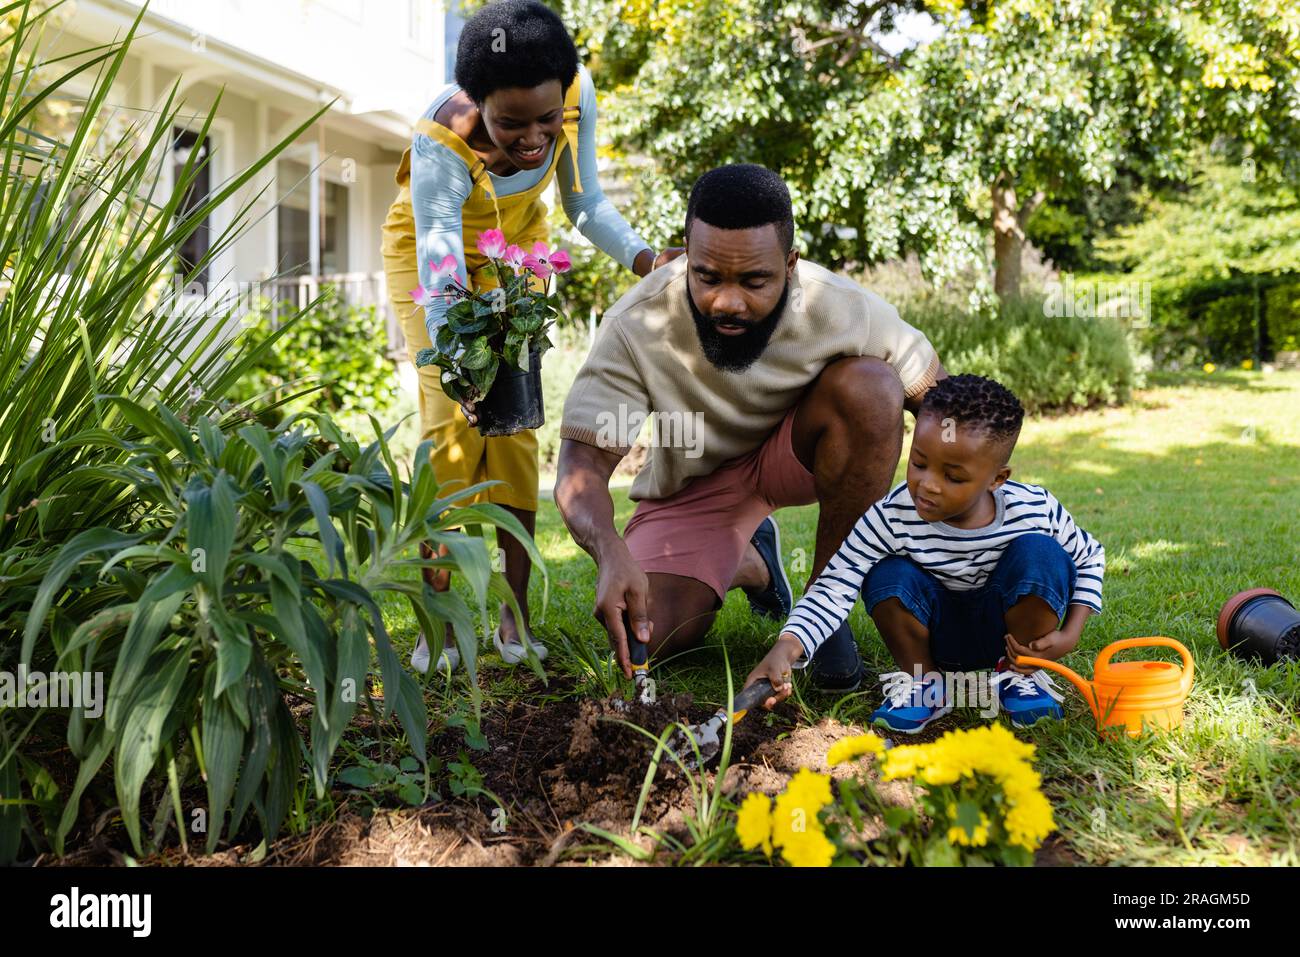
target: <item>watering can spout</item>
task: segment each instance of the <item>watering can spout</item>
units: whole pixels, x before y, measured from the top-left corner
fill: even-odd
[[[1033,657],[1017,656],[1014,662],[1018,665],[1044,668],[1057,673],[1069,680],[1079,691],[1088,705],[1099,725],[1102,719],[1095,692],[1094,686],[1071,669],[1055,661]]]

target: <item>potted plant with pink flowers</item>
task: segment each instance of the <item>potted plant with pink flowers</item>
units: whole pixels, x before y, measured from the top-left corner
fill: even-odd
[[[431,288],[419,287],[410,294],[420,306],[441,295],[448,305],[444,323],[434,332],[433,347],[419,351],[416,366],[436,365],[441,371],[442,390],[458,404],[473,404],[479,432],[485,436],[510,435],[545,423],[541,383],[541,357],[553,344],[547,335],[561,313],[553,297],[551,278],[572,268],[569,254],[538,241],[530,253],[515,244],[507,244],[501,230],[493,229],[479,235],[477,250],[489,260],[488,270],[497,278],[497,287],[473,290],[457,275],[455,258],[449,255],[440,263],[429,263],[433,273]],[[533,289],[533,279],[542,280],[542,290]]]

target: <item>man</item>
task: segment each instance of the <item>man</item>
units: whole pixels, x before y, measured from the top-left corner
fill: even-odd
[[[649,275],[606,312],[597,340],[565,403],[555,501],[572,535],[598,564],[595,614],[608,632],[624,674],[631,677],[628,640],[642,641],[652,655],[674,654],[703,640],[729,588],[744,588],[754,611],[784,621],[793,604],[772,512],[779,507],[820,504],[811,582],[836,551],[861,515],[889,490],[901,450],[904,407],[915,412],[926,390],[946,374],[926,337],[900,319],[893,306],[849,280],[798,258],[789,192],[778,174],[754,164],[717,168],[702,176],[692,190],[685,219],[686,255]],[[846,622],[822,645],[812,662],[813,682],[825,691],[853,691],[864,677],[857,647]],[[655,427],[649,455],[630,492],[639,505],[620,538],[607,481],[648,416]]]

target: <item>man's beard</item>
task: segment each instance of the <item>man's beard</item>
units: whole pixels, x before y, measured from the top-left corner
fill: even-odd
[[[735,316],[722,314],[710,317],[701,312],[691,296],[688,283],[686,294],[704,356],[716,367],[726,372],[742,372],[749,368],[764,352],[779,322],[787,301],[789,290],[789,278],[774,309],[761,320],[745,324],[748,330],[738,335],[724,335],[717,330],[716,321],[741,322]]]

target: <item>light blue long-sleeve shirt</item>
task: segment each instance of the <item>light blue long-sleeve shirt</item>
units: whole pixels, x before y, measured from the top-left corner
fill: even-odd
[[[473,188],[466,164],[454,151],[419,132],[414,136],[411,154],[410,189],[415,223],[420,283],[430,289],[432,277],[430,262],[440,262],[449,254],[455,257],[460,278],[467,279],[461,211]],[[629,270],[647,244],[625,220],[600,189],[597,172],[596,143],[597,104],[593,82],[585,66],[580,66],[580,116],[578,128],[578,168],[584,192],[573,193],[573,173],[569,157],[560,157],[556,171],[564,212],[581,234]],[[523,170],[504,176],[488,173],[498,198],[534,188],[549,168],[555,151],[567,143],[562,134],[552,144],[547,163],[534,170]],[[439,296],[425,305],[426,325],[433,340],[437,328],[443,324],[447,305]],[[435,98],[423,117],[431,120],[444,102],[461,89],[457,84],[450,84]]]

